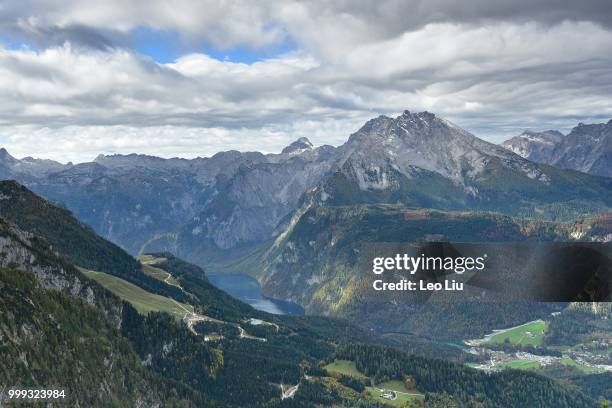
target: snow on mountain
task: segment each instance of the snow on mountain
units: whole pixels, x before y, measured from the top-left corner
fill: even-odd
[[[312,150],[313,146],[309,139],[305,137],[301,137],[282,150],[282,154],[299,154],[308,150]]]
[[[502,143],[502,146],[523,157],[532,161],[547,163],[552,159],[552,155],[557,144],[561,142],[564,137],[562,133],[555,130],[550,130],[542,132],[526,131],[521,134],[510,139]]]

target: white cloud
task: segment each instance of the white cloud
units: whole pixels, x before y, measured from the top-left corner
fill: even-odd
[[[382,114],[396,114],[404,109],[433,111],[495,142],[526,127],[565,129],[578,121],[612,115],[612,31],[597,22],[552,19],[497,18],[493,9],[481,17],[473,10],[453,19],[435,14],[425,2],[406,10],[405,2],[390,1],[378,6],[341,2],[328,3],[256,2],[177,3],[170,9],[165,2],[130,3],[120,7],[110,2],[40,3],[25,2],[22,9],[7,9],[0,19],[0,30],[12,22],[39,34],[58,27],[73,28],[61,43],[37,49],[0,49],[0,143],[18,156],[32,154],[69,160],[88,160],[100,152],[141,152],[163,155],[195,156],[228,149],[276,151],[299,136],[308,136],[316,143],[341,143],[368,118]],[[195,52],[163,65],[126,47],[105,47],[106,40],[87,30],[125,33],[144,25],[161,30],[178,30],[185,39],[205,40],[220,46],[246,45],[258,48],[292,39],[300,49],[249,64],[218,60]],[[69,35],[85,36],[90,47],[81,47]]]
[[[312,121],[298,121],[284,125],[265,126],[257,129],[247,128],[237,128],[231,129],[215,127],[210,128],[175,126],[170,125],[139,127],[122,125],[106,126],[68,126],[57,129],[26,125],[11,127],[9,133],[0,126],[0,132],[11,136],[3,138],[10,153],[14,156],[20,158],[31,156],[39,158],[51,158],[63,162],[83,162],[93,160],[98,154],[131,153],[146,154],[169,158],[174,157],[190,158],[211,156],[220,151],[234,150],[247,151],[259,151],[265,153],[279,153],[287,144],[288,138],[307,137],[317,145],[343,143],[347,135],[357,130],[354,120]],[[360,121],[368,119],[364,116]]]
[[[260,47],[282,41],[285,36],[284,29],[270,19],[274,2],[253,2],[245,0],[219,1],[215,0],[203,1],[175,0],[170,2],[162,0],[137,0],[128,2],[116,0],[105,1],[89,0],[66,0],[62,1],[24,0],[7,7],[0,18],[0,23],[24,34],[36,36],[52,27],[57,33],[63,29],[69,30],[73,27],[89,27],[103,31],[126,32],[142,27],[146,27],[162,31],[177,31],[185,41],[207,41],[219,47],[228,47],[244,44],[254,47]],[[72,33],[78,36],[83,31]]]

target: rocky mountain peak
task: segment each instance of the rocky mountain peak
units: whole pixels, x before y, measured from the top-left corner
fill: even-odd
[[[374,141],[377,143],[387,144],[397,138],[405,140],[412,139],[416,142],[419,140],[429,142],[434,137],[446,134],[449,129],[461,129],[455,125],[438,117],[434,114],[426,111],[415,113],[405,110],[402,114],[394,118],[382,115],[370,120],[364,124],[364,126],[355,133],[351,135],[347,144],[356,143],[368,143]]]
[[[93,163],[95,163],[110,169],[117,171],[129,171],[135,169],[164,170],[188,167],[190,162],[186,159],[176,158],[169,158],[169,159],[143,154],[138,154],[133,153],[125,155],[121,154],[104,155],[102,154],[97,156]]]
[[[18,161],[17,159],[10,155],[8,151],[4,148],[0,148],[0,161],[7,163],[13,163]]]
[[[526,130],[518,137],[535,138],[540,138],[553,141],[560,141],[564,136],[562,133],[556,130],[548,130],[540,132],[536,131]]]
[[[563,140],[564,136],[561,132],[554,130],[548,130],[542,132],[527,130],[521,134],[503,142],[502,146],[520,156],[529,160],[540,162],[546,162],[550,160],[557,145]]]
[[[282,150],[282,154],[298,154],[313,148],[313,145],[308,138],[304,137],[300,137],[300,138],[293,142]]]
[[[533,166],[502,148],[482,140],[451,122],[426,111],[417,113],[404,111],[400,116],[393,118],[382,116],[368,122],[358,131],[352,135],[349,140],[340,150],[344,156],[340,164],[358,180],[361,189],[387,188],[391,173],[400,173],[410,178],[416,168],[434,172],[460,185],[468,185],[470,179],[481,173],[488,163],[501,160],[504,166],[516,167],[522,172],[534,172]],[[374,172],[379,176],[373,177]],[[533,177],[539,176],[534,173]]]
[[[590,145],[594,148],[604,140],[612,135],[612,127],[608,123],[588,124],[579,123],[578,126],[574,127],[565,139],[565,148],[570,147],[570,145],[583,145],[585,144]]]
[[[394,121],[402,125],[403,128],[407,129],[409,128],[418,132],[428,128],[430,128],[436,124],[440,125],[447,125],[446,121],[437,118],[435,114],[426,111],[415,113],[405,110],[401,115],[394,119]]]
[[[612,173],[612,169],[609,158],[612,157],[612,119],[606,123],[590,124],[580,123],[572,129],[570,133],[566,136],[557,131],[533,132],[527,131],[502,143],[502,146],[529,160],[553,165],[560,168],[576,170],[591,174],[610,177]]]
[[[404,111],[400,117],[414,119],[422,121],[431,121],[435,119],[436,115],[433,113],[427,111],[412,113],[408,110],[404,110]]]
[[[612,177],[612,166],[610,163],[610,157],[612,157],[612,120],[606,123],[592,124],[580,124],[574,128],[572,130],[555,149],[555,153],[549,163],[558,167],[571,169],[601,176]]]

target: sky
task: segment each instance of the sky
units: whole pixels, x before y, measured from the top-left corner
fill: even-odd
[[[412,0],[262,1],[202,0],[196,1],[120,0],[0,1],[0,145],[17,157],[30,156],[77,162],[89,161],[101,153],[140,153],[168,157],[208,156],[223,150],[277,152],[296,138],[307,136],[314,144],[340,145],[367,120],[382,114],[394,117],[405,110],[433,112],[496,144],[527,129],[568,131],[579,122],[598,123],[612,118],[612,4],[607,0],[566,1],[556,0]]]

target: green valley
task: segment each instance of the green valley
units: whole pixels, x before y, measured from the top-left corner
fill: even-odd
[[[507,341],[511,344],[522,345],[541,345],[543,340],[546,329],[546,322],[540,320],[539,320],[512,328],[498,331],[486,339],[488,340],[481,344],[494,343],[502,343]]]
[[[37,228],[39,235],[24,231],[5,221],[1,224],[3,262],[13,265],[2,277],[6,289],[2,293],[2,338],[14,339],[12,348],[0,348],[12,362],[8,375],[18,372],[32,384],[53,384],[51,367],[57,367],[57,353],[65,358],[63,383],[77,391],[98,379],[108,384],[109,393],[82,393],[78,401],[82,406],[99,398],[124,398],[128,406],[134,401],[158,401],[165,406],[283,407],[348,406],[374,407],[389,403],[396,405],[410,399],[412,404],[434,406],[450,399],[467,405],[477,397],[487,408],[521,400],[523,388],[514,386],[516,382],[528,382],[531,395],[547,395],[551,398],[536,400],[544,407],[586,407],[594,405],[592,398],[581,392],[568,393],[563,384],[538,376],[520,373],[509,376],[501,373],[488,377],[463,365],[426,357],[417,357],[389,346],[410,348],[394,339],[363,330],[343,320],[313,316],[295,317],[269,314],[255,309],[233,298],[209,283],[203,270],[168,253],[150,254],[142,259],[156,270],[147,272],[139,262],[92,236],[91,230],[71,220],[71,216],[19,187],[10,184],[2,192],[5,204],[15,199],[22,200],[34,211],[28,221],[44,218],[33,209],[44,208],[44,213],[53,213],[54,229]],[[32,343],[32,355],[26,354],[26,364],[19,363],[19,344],[34,339],[45,339],[42,343]],[[79,360],[90,361],[91,375],[85,377],[71,367],[79,367]],[[60,242],[67,233],[77,233],[83,238],[68,245]],[[98,257],[76,267],[72,262],[84,253]],[[6,214],[23,229],[28,226],[15,211]],[[383,392],[366,387],[389,388],[391,400],[380,401]],[[334,368],[347,373],[364,373],[358,378],[332,372]],[[121,359],[123,365],[105,363],[111,355]],[[106,270],[93,272],[90,265],[102,265]],[[180,319],[180,307],[188,310],[186,318]],[[34,323],[22,321],[28,316],[38,320]],[[37,327],[37,335],[30,337],[31,327]],[[7,374],[3,374],[1,385],[7,386]],[[136,261],[136,267],[121,268]],[[33,314],[24,310],[28,308],[39,311]],[[50,367],[45,371],[37,371],[37,367]],[[114,374],[113,369],[121,369],[121,375]],[[51,306],[49,296],[58,301]],[[93,318],[90,324],[83,313]],[[49,322],[63,322],[59,327]]]
[[[495,331],[489,335],[477,340],[466,340],[466,344],[471,346],[469,352],[482,358],[480,364],[471,363],[470,366],[489,372],[496,372],[507,369],[524,370],[546,375],[554,378],[573,383],[593,393],[596,398],[610,398],[610,393],[601,389],[591,388],[584,382],[584,377],[589,376],[591,382],[597,384],[612,375],[612,361],[607,344],[611,327],[609,305],[605,303],[571,303],[560,312],[555,312],[545,320],[537,320],[511,328]],[[599,332],[591,329],[588,336],[578,337],[572,327],[578,328],[578,333],[583,333],[583,324],[593,324],[600,328]],[[563,342],[558,332],[561,324],[567,330],[562,334]]]

